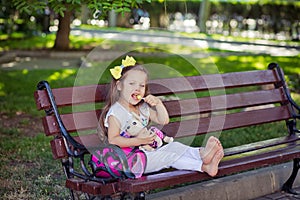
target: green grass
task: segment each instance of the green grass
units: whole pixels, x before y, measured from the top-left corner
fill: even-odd
[[[52,84],[53,82],[53,87],[72,86],[74,81],[75,74],[75,70],[68,69],[60,70],[10,70],[6,71],[4,70],[0,70],[1,81],[0,82],[0,104],[1,112],[9,113],[24,112],[24,113],[37,114],[33,97],[34,92],[36,88],[38,81],[43,80],[48,80]]]
[[[55,35],[53,34],[51,34],[49,35],[29,37],[31,38],[24,37],[21,37],[16,39],[2,40],[0,42],[0,51],[4,51],[16,49],[22,50],[26,50],[45,49],[50,48],[53,46],[55,38]]]
[[[45,137],[44,134],[39,134],[34,137],[23,136],[22,133],[13,128],[10,130],[1,130],[0,126],[1,135],[0,133],[0,147],[1,145],[0,154],[0,165],[1,169],[0,174],[0,195],[5,199],[58,199],[67,198],[68,192],[64,187],[63,172],[59,162],[52,159],[51,151],[49,143],[49,138]]]

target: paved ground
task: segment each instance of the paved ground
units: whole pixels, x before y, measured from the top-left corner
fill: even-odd
[[[274,192],[276,193],[272,193],[255,199],[256,200],[298,200],[300,199],[300,195],[294,195],[289,194],[280,192]],[[296,187],[298,188],[295,188],[296,191],[300,194],[300,187]]]
[[[127,52],[115,51],[98,51],[92,50],[94,51],[63,52],[41,51],[14,51],[6,52],[1,56],[0,54],[0,68],[5,70],[14,69],[26,69],[30,70],[33,69],[53,69],[72,68],[81,67],[87,57],[91,61],[110,61],[115,60],[118,56],[122,55]],[[189,57],[198,58],[202,58],[209,57],[211,54],[201,52],[197,53],[193,53],[188,55]],[[237,52],[233,53],[231,52],[218,52],[213,54],[215,55],[218,54],[219,56],[238,55],[242,55],[249,54],[241,52]],[[157,56],[159,57],[166,56],[161,53],[157,53]],[[141,53],[140,57],[141,56],[146,56],[146,54]],[[152,57],[155,53],[151,53]],[[182,54],[182,56],[186,56],[186,54]]]
[[[148,200],[246,200],[250,199],[257,200],[282,200],[287,199],[296,200],[300,200],[300,195],[293,195],[280,192],[280,188],[290,175],[292,167],[292,162],[282,164],[250,171],[207,181],[183,187],[173,189],[154,194],[148,196]],[[294,187],[300,192],[300,178],[299,177],[295,180]]]
[[[198,47],[201,49],[206,48],[212,48],[236,52],[249,52],[259,54],[268,54],[276,56],[295,56],[299,54],[300,47],[298,46],[289,45],[283,42],[279,44],[266,40],[257,40],[254,42],[236,42],[225,40],[205,39],[185,37],[176,33],[169,32],[165,32],[161,33],[148,31],[149,32],[143,32],[131,30],[132,31],[124,31],[120,32],[116,31],[88,30],[78,29],[73,29],[71,34],[76,35],[83,35],[87,37],[99,37],[112,40],[117,40],[137,42],[143,42],[147,43],[149,42],[161,44],[180,44],[185,46]]]

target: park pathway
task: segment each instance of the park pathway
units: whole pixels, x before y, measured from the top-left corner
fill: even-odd
[[[218,54],[218,56],[238,55],[261,54],[266,54],[276,56],[298,56],[300,52],[300,46],[295,46],[284,44],[276,44],[269,41],[243,42],[225,41],[210,39],[191,38],[182,36],[177,33],[157,31],[138,31],[134,30],[130,31],[115,31],[93,30],[87,30],[75,28],[70,33],[75,36],[78,35],[86,37],[97,37],[111,40],[152,43],[163,44],[176,44],[193,47],[199,47],[199,51],[191,53],[182,52],[182,56],[188,56],[196,58],[201,58]],[[41,68],[48,69],[78,67],[80,67],[83,59],[91,52],[83,51],[57,52],[53,51],[8,51],[10,52],[5,52],[0,55],[0,67],[3,69],[37,69]],[[114,59],[124,52],[111,51],[107,50],[97,54],[97,61],[108,61]],[[208,47],[223,50],[225,52],[214,52],[208,53],[202,50],[208,48]]]
[[[149,32],[132,30],[128,31],[112,31],[94,30],[76,29],[76,28],[71,31],[71,35],[79,35],[87,37],[98,37],[113,40],[118,40],[136,42],[142,42],[149,43],[149,42],[161,44],[179,44],[185,46],[197,47],[205,49],[210,48],[230,51],[237,52],[245,52],[259,54],[269,54],[275,56],[297,56],[300,51],[300,46],[293,46],[283,42],[280,44],[265,40],[256,40],[256,42],[238,42],[221,40],[209,39],[205,39],[186,37],[180,35],[177,33],[167,32],[147,31]]]

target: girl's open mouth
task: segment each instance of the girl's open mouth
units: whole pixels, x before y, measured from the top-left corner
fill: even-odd
[[[132,94],[132,98],[135,100],[137,100],[137,101],[142,99],[142,96],[138,94]]]

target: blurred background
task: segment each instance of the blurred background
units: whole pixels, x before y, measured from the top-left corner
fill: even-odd
[[[194,0],[190,1],[170,0],[167,1],[160,0],[149,3],[144,3],[138,8],[131,8],[130,12],[122,13],[118,13],[113,10],[104,16],[101,10],[93,10],[84,4],[79,6],[75,9],[70,11],[70,15],[65,15],[65,19],[69,17],[72,27],[84,27],[84,25],[90,25],[103,28],[112,27],[129,28],[146,30],[155,29],[178,32],[216,34],[221,34],[225,36],[238,36],[252,38],[257,38],[275,40],[283,40],[298,41],[300,37],[300,2],[288,0],[263,0],[259,1],[253,0]],[[58,30],[59,18],[59,13],[53,11],[53,8],[46,6],[42,8],[37,7],[29,13],[21,12],[18,6],[13,7],[11,1],[5,0],[1,0],[0,25],[0,31],[1,39],[20,37],[26,37],[34,35],[40,35],[52,33]]]

